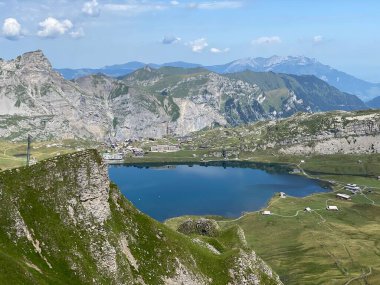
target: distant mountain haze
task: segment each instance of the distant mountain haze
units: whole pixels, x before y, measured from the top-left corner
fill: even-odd
[[[379,96],[377,97],[376,97],[373,99],[367,102],[367,106],[368,106],[375,109],[380,109],[380,96]]]

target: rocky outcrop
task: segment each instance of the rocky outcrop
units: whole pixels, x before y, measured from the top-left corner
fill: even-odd
[[[380,153],[380,110],[368,110],[364,111],[348,112],[340,111],[310,114],[308,113],[299,113],[289,118],[278,120],[273,120],[260,122],[245,126],[241,126],[234,128],[216,128],[192,134],[192,140],[188,147],[192,148],[196,148],[200,146],[206,146],[210,149],[224,149],[225,156],[239,157],[240,151],[249,152],[264,151],[289,155],[294,154],[302,155],[311,154],[363,154]],[[208,154],[217,157],[222,156],[220,152],[213,151]]]
[[[227,285],[240,285],[257,284],[261,284],[262,280],[259,277],[262,271],[268,278],[269,276],[268,280],[264,281],[263,284],[273,282],[276,284],[282,284],[278,276],[274,274],[270,268],[257,256],[255,252],[248,252],[241,251],[238,257],[235,258],[233,267],[228,271],[233,280]]]
[[[190,234],[195,234],[209,236],[217,236],[219,233],[219,227],[215,220],[213,220],[201,218],[197,220],[189,219],[185,221],[178,226],[178,231],[185,234],[189,235]]]
[[[58,157],[41,162],[33,166],[10,170],[0,173],[0,217],[0,258],[2,266],[0,270],[0,280],[6,280],[11,284],[141,284],[152,285],[197,284],[201,285],[214,284],[266,284],[266,280],[271,280],[272,284],[281,284],[277,276],[269,269],[245,247],[237,254],[236,249],[230,249],[227,257],[214,253],[210,254],[203,241],[196,243],[192,239],[174,231],[141,213],[123,197],[117,188],[109,182],[106,167],[97,153],[91,150]],[[211,269],[208,264],[214,264]],[[241,266],[243,271],[238,271]]]
[[[296,120],[304,120],[296,128],[304,127],[301,132],[299,129],[296,134],[294,129],[289,129],[289,134],[293,134],[293,136],[288,135],[281,140],[276,142],[275,146],[280,146],[279,152],[286,154],[334,154],[338,153],[347,154],[367,154],[380,152],[380,112],[372,111],[352,113],[344,113],[326,114],[324,118],[321,116],[316,115],[301,119],[300,117],[292,118],[292,126],[296,125]]]

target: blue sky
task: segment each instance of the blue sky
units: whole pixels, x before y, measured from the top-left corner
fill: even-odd
[[[146,62],[160,63],[179,60],[204,64],[219,64],[245,57],[302,55],[315,58],[324,63],[364,79],[374,82],[380,82],[380,18],[378,14],[380,10],[380,1],[334,0],[219,0],[173,0],[154,1],[150,0],[12,0],[0,0],[0,58],[11,59],[26,51],[42,49],[55,67],[97,67],[136,60]]]

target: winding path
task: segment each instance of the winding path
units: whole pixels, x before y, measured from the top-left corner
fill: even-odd
[[[293,215],[290,216],[277,214],[273,213],[270,215],[276,216],[288,218],[295,217],[297,217],[299,213],[300,212],[303,210],[297,210],[297,212]]]
[[[356,280],[362,279],[367,277],[371,275],[372,273],[372,269],[373,268],[369,267],[369,272],[367,273],[363,273],[359,276],[351,279],[349,280],[345,283],[344,284],[344,285],[348,285],[352,282]]]

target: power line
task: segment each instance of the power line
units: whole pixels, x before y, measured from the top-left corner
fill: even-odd
[[[31,142],[32,138],[31,135],[28,134],[27,143],[27,161],[26,165],[29,166],[30,164],[30,156]]]

